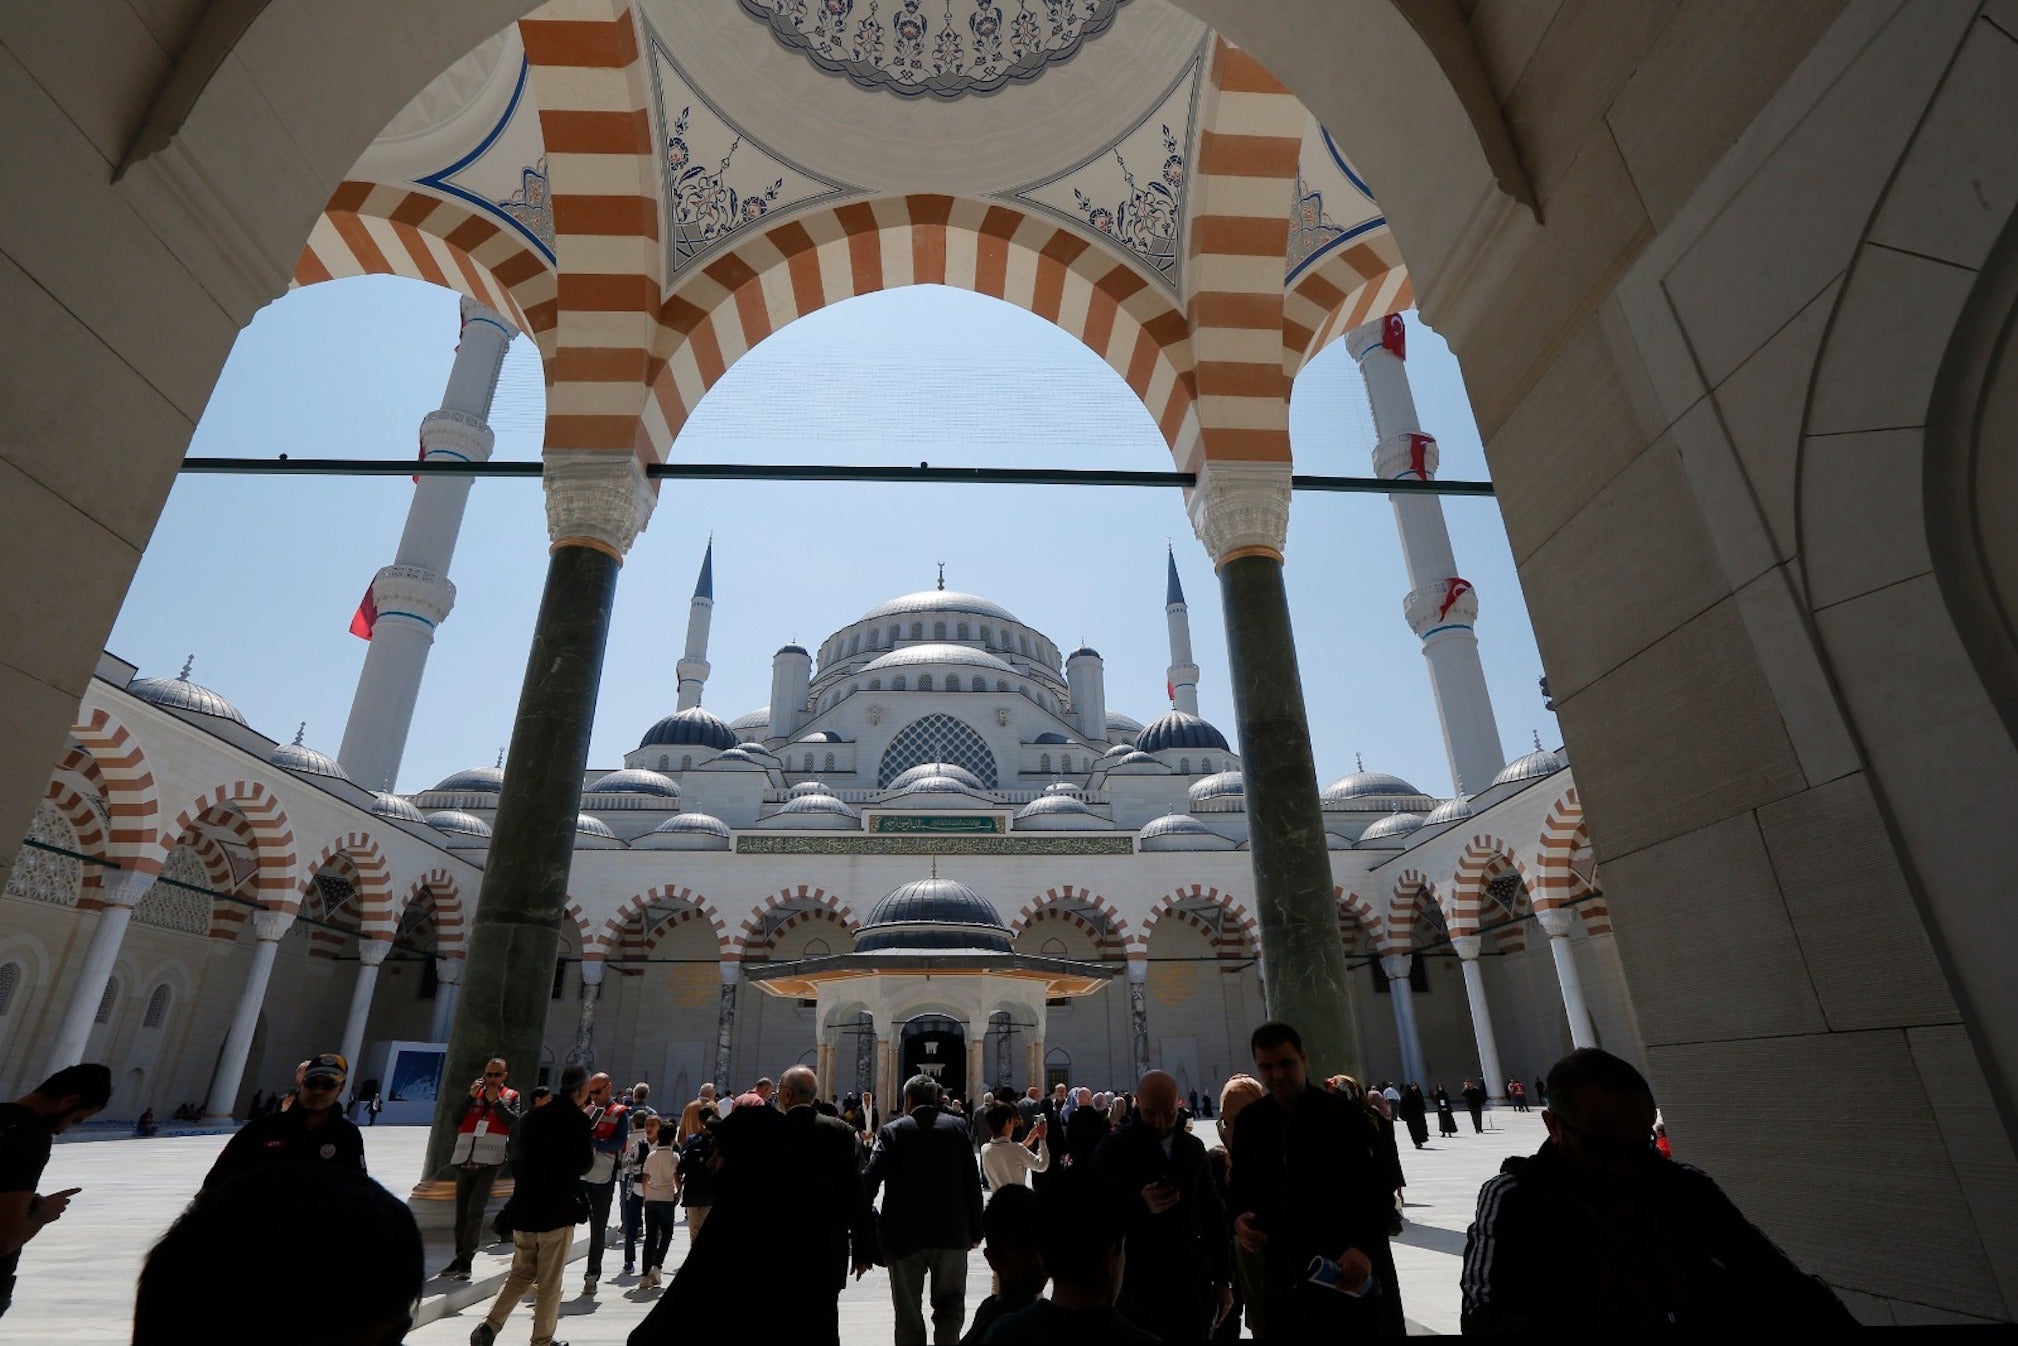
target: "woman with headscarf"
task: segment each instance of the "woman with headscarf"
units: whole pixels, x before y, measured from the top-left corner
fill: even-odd
[[[1458,1135],[1458,1129],[1451,1100],[1445,1088],[1439,1084],[1435,1087],[1434,1095],[1440,1135],[1446,1137]]]
[[[1401,1100],[1397,1110],[1408,1130],[1415,1149],[1424,1149],[1428,1136],[1426,1100],[1419,1085],[1411,1083],[1404,1087]]]
[[[1379,1088],[1370,1088],[1365,1091],[1366,1105],[1374,1120],[1378,1137],[1378,1156],[1384,1164],[1394,1196],[1395,1215],[1390,1228],[1390,1235],[1399,1235],[1403,1224],[1405,1178],[1399,1158],[1393,1107]]]

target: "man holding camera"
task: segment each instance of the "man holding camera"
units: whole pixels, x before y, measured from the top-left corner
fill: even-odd
[[[452,1260],[438,1275],[464,1281],[471,1279],[473,1256],[481,1241],[484,1213],[499,1167],[506,1161],[510,1136],[522,1113],[519,1092],[507,1087],[508,1067],[503,1058],[493,1058],[486,1064],[483,1075],[473,1081],[458,1113],[457,1134],[450,1158],[456,1181],[456,1250]]]

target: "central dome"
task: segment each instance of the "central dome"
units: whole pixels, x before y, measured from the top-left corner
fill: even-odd
[[[872,608],[857,620],[868,621],[890,616],[939,611],[973,614],[1011,622],[1021,622],[1014,615],[999,605],[978,596],[959,591],[935,589],[915,592],[894,598]]]
[[[877,902],[857,935],[855,945],[857,953],[980,949],[1000,953],[1010,953],[1013,936],[991,903],[972,888],[955,880],[935,877],[903,884]]]
[[[876,658],[859,671],[869,673],[891,668],[922,664],[955,664],[983,668],[1006,674],[1015,674],[1013,667],[995,655],[971,646],[948,643],[926,643],[902,648]]]
[[[648,729],[639,745],[640,749],[656,746],[700,746],[719,750],[734,747],[738,741],[735,731],[718,717],[697,706],[667,716]]]

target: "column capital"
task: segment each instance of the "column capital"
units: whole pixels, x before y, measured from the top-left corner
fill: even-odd
[[[1406,360],[1406,327],[1401,315],[1397,313],[1364,324],[1347,332],[1343,339],[1349,353],[1357,363],[1374,351],[1384,351],[1398,360]]]
[[[1146,983],[1148,972],[1148,958],[1129,956],[1126,961],[1125,971],[1126,979],[1132,984],[1141,984]]]
[[[739,984],[742,978],[741,964],[739,960],[725,960],[719,962],[719,970],[721,981],[724,986],[734,986]]]
[[[1470,581],[1453,575],[1410,591],[1403,599],[1405,619],[1418,637],[1426,639],[1433,631],[1459,628],[1470,630],[1476,626],[1479,608],[1476,592]]]
[[[452,610],[456,596],[455,586],[444,577],[424,567],[403,565],[388,565],[380,569],[373,578],[371,590],[379,619],[404,617],[432,628],[440,624]]]
[[[517,324],[489,306],[464,294],[460,299],[461,323],[466,326],[473,322],[486,322],[497,326],[510,339],[518,334]]]
[[[256,939],[261,941],[276,942],[286,934],[296,919],[296,913],[273,910],[261,910],[254,913],[252,917]]]
[[[432,411],[421,420],[419,435],[423,457],[433,457],[438,453],[472,462],[488,462],[494,447],[495,434],[483,419],[470,413],[445,408]]]
[[[103,908],[131,908],[150,890],[159,877],[158,873],[130,869],[108,870],[102,872],[97,896]]]
[[[361,964],[375,968],[383,964],[392,946],[389,940],[372,939],[359,941],[358,956]]]
[[[1383,955],[1380,960],[1380,965],[1383,972],[1391,982],[1395,981],[1406,982],[1412,969],[1413,955],[1407,952]]]
[[[1207,461],[1202,462],[1188,502],[1189,519],[1216,567],[1246,555],[1267,555],[1280,562],[1285,543],[1291,495],[1291,465],[1286,462]]]
[[[460,985],[465,965],[464,959],[436,956],[435,961],[436,973],[438,984],[452,986]]]
[[[585,958],[578,967],[582,989],[582,998],[587,999],[595,998],[591,993],[592,989],[598,994],[605,981],[606,963],[601,958]]]
[[[639,460],[632,454],[612,451],[548,450],[544,456],[544,482],[551,547],[582,546],[602,551],[621,562],[639,533],[645,529],[657,498]]]
[[[1408,431],[1390,435],[1380,441],[1372,452],[1372,464],[1375,476],[1383,480],[1414,479],[1427,481],[1435,478],[1440,462],[1440,452],[1433,436],[1417,431]]]
[[[1450,945],[1463,962],[1474,962],[1479,958],[1482,950],[1482,937],[1477,934],[1450,936]]]
[[[1536,921],[1551,939],[1568,938],[1574,929],[1575,920],[1574,911],[1565,907],[1552,907],[1535,910]]]

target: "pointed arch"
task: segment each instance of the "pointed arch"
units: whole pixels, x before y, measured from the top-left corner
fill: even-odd
[[[1414,306],[1414,289],[1390,232],[1384,229],[1333,255],[1298,278],[1285,296],[1283,327],[1284,370],[1292,379],[1333,341],[1355,327]]]
[[[108,858],[109,843],[102,817],[93,802],[58,776],[52,776],[45,788],[44,799],[67,823],[75,839],[75,848],[80,854]],[[102,889],[105,867],[87,862],[81,865],[81,882],[77,905],[80,910],[98,909],[103,905],[97,895]]]
[[[793,887],[782,888],[775,894],[768,894],[748,912],[729,939],[724,956],[725,961],[742,961],[752,947],[760,951],[765,947],[777,927],[808,906],[823,907],[832,912],[851,935],[859,930],[861,924],[848,905],[840,897],[812,884],[801,883]]]
[[[464,896],[453,874],[445,868],[436,868],[428,871],[410,885],[391,914],[395,928],[413,903],[425,893],[432,904],[435,914],[437,957],[460,959],[466,956],[467,918]]]
[[[1449,922],[1435,884],[1419,871],[1407,868],[1398,877],[1391,894],[1386,917],[1386,933],[1380,951],[1387,954],[1407,952],[1412,947],[1412,933],[1417,917],[1429,907],[1435,908],[1437,919]]]
[[[1382,922],[1371,901],[1355,892],[1351,892],[1341,885],[1334,888],[1334,897],[1339,909],[1338,916],[1342,941],[1349,947],[1353,944],[1355,934],[1364,934],[1369,949],[1378,948],[1382,934]]]
[[[1230,894],[1223,894],[1215,887],[1194,882],[1188,888],[1180,886],[1157,899],[1143,923],[1140,941],[1141,956],[1146,958],[1153,929],[1161,919],[1173,914],[1188,917],[1184,909],[1186,903],[1202,902],[1220,907],[1225,915],[1218,930],[1207,930],[1215,949],[1223,957],[1236,956],[1259,957],[1260,947],[1258,925],[1245,906]],[[1201,922],[1188,918],[1188,923],[1198,926]]]
[[[169,826],[162,829],[146,859],[152,866],[144,872],[156,873],[178,840],[210,810],[227,805],[243,819],[253,854],[253,896],[267,909],[292,913],[298,912],[301,892],[294,835],[285,809],[263,782],[238,780],[218,785],[199,795]]]
[[[1476,834],[1470,838],[1462,852],[1452,881],[1448,917],[1449,931],[1454,936],[1475,934],[1480,924],[1487,882],[1508,869],[1520,875],[1524,885],[1528,879],[1526,868],[1511,845],[1496,836]]]
[[[1553,804],[1545,818],[1540,835],[1535,880],[1532,890],[1534,906],[1539,911],[1568,905],[1584,886],[1583,879],[1575,872],[1572,863],[1580,849],[1588,849],[1590,843],[1582,806],[1576,790],[1571,788]]]
[[[366,832],[348,832],[337,837],[321,848],[313,862],[305,867],[304,895],[323,868],[341,856],[355,873],[360,939],[391,939],[397,923],[392,904],[392,880],[390,866],[376,839]]]
[[[156,785],[146,753],[128,729],[103,708],[94,708],[70,730],[74,740],[89,756],[103,784],[108,816],[107,857],[144,874],[157,874],[166,853],[157,847],[160,809]]]
[[[638,892],[626,899],[596,933],[592,942],[606,954],[614,951],[618,960],[643,955],[635,950],[653,943],[656,926],[665,924],[664,920],[642,921],[649,909],[664,906],[690,910],[709,922],[723,957],[727,956],[729,945],[727,924],[717,909],[705,896],[688,888],[669,883]]]
[[[1065,883],[1050,888],[1028,900],[1010,923],[1013,936],[1021,936],[1032,924],[1046,920],[1065,920],[1088,933],[1102,958],[1122,958],[1136,945],[1129,924],[1111,902],[1086,887]],[[1100,918],[1097,922],[1079,914],[1073,907],[1091,908]]]

